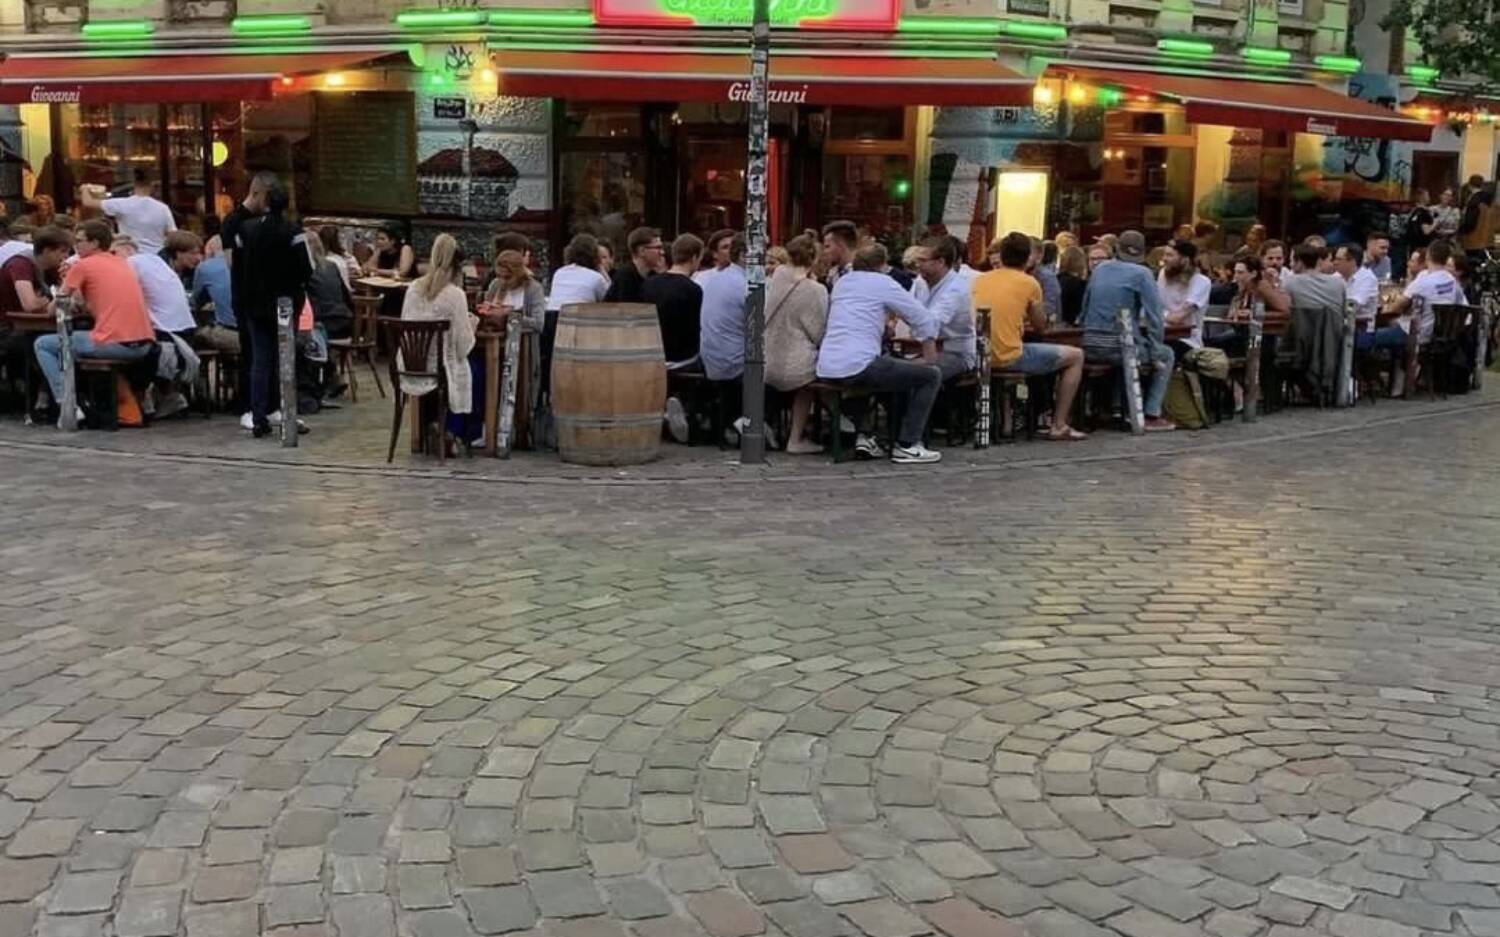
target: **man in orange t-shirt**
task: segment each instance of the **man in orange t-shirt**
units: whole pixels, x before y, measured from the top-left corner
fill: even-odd
[[[73,294],[94,318],[95,326],[90,332],[73,332],[72,344],[75,357],[105,358],[128,361],[140,360],[148,354],[154,338],[146,303],[139,282],[127,261],[108,252],[114,236],[106,223],[94,219],[78,227],[75,243],[78,258],[67,270],[59,295]],[[55,400],[60,403],[63,397],[60,339],[55,333],[38,337],[34,345],[35,355]]]
[[[1002,265],[977,277],[972,284],[973,308],[990,310],[991,363],[994,368],[1018,371],[1030,377],[1060,372],[1053,416],[1048,438],[1060,440],[1080,440],[1086,436],[1068,425],[1072,404],[1081,379],[1084,357],[1081,349],[1070,346],[1023,341],[1028,322],[1036,332],[1045,332],[1047,325],[1040,282],[1025,270],[1032,253],[1030,237],[1013,231],[991,249],[991,256],[998,254]]]

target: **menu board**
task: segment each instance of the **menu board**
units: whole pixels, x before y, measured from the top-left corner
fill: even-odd
[[[407,92],[319,92],[314,94],[312,199],[318,211],[327,212],[410,215],[418,212],[418,185],[416,175],[416,125],[413,94]]]

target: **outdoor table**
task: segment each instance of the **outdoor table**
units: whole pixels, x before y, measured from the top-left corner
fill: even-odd
[[[57,328],[56,316],[52,312],[28,313],[12,311],[6,314],[7,321],[18,332],[34,335],[55,333]],[[38,378],[40,374],[34,353],[29,348],[26,357],[26,372],[24,381],[26,398],[23,412],[29,415],[37,396]]]
[[[1074,326],[1059,326],[1051,328],[1044,332],[1026,331],[1023,337],[1024,341],[1081,347],[1084,329]],[[1192,332],[1192,328],[1186,325],[1178,326],[1166,325],[1164,329],[1164,342],[1188,338]],[[1205,318],[1205,322],[1212,321]]]
[[[484,371],[484,455],[498,457],[498,428],[500,405],[500,390],[503,364],[503,350],[506,334],[504,330],[482,324],[476,331],[476,338],[483,350]],[[528,400],[529,390],[528,374],[530,351],[523,334],[517,366],[516,410],[511,447],[516,449],[529,431],[529,409],[522,402]],[[518,320],[515,327],[520,327]]]

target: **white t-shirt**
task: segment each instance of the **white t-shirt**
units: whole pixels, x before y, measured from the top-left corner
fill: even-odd
[[[550,293],[547,298],[546,309],[550,311],[558,311],[565,305],[576,303],[591,303],[602,302],[610,286],[609,280],[596,269],[569,263],[555,271],[552,278]]]
[[[147,304],[153,327],[165,332],[181,332],[195,327],[185,288],[180,278],[162,258],[155,254],[138,253],[129,258],[129,262],[139,281]]]
[[[1354,273],[1347,282],[1347,296],[1356,305],[1356,320],[1375,319],[1379,298],[1379,283],[1373,272],[1368,268],[1361,266]]]
[[[104,199],[101,210],[108,216],[116,219],[120,233],[131,237],[136,243],[141,253],[157,253],[163,249],[166,235],[176,229],[171,212],[167,205],[149,196],[132,195],[127,197]]]
[[[1419,343],[1426,343],[1431,338],[1435,321],[1434,304],[1465,304],[1465,298],[1456,280],[1448,270],[1429,268],[1416,277],[1406,288],[1404,295],[1409,298],[1421,297],[1424,301],[1421,312],[1416,318]]]
[[[721,272],[718,268],[712,267],[700,270],[692,275],[692,280],[701,287],[705,286],[714,276]]]
[[[0,266],[17,255],[33,256],[33,249],[31,244],[21,240],[11,239],[0,244]]]
[[[1192,328],[1190,335],[1182,341],[1191,347],[1202,347],[1203,315],[1210,301],[1212,285],[1208,277],[1196,271],[1186,284],[1179,279],[1168,280],[1164,270],[1158,276],[1157,285],[1164,314],[1179,312],[1185,308],[1191,307],[1189,322]]]

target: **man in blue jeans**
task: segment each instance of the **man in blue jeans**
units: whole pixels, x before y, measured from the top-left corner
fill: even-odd
[[[154,337],[147,305],[136,275],[127,261],[109,252],[114,236],[104,221],[93,220],[80,225],[74,239],[78,258],[66,271],[60,295],[74,295],[94,320],[93,330],[72,333],[72,346],[75,357],[105,358],[129,361],[139,360],[149,353]],[[61,361],[61,343],[57,334],[51,332],[36,339],[34,349],[38,364],[48,382],[54,400],[60,405],[64,397]]]
[[[1090,275],[1083,299],[1081,321],[1084,332],[1082,344],[1087,361],[1120,365],[1123,357],[1120,338],[1119,309],[1127,309],[1130,314],[1130,327],[1136,330],[1138,347],[1140,361],[1153,363],[1154,367],[1144,395],[1145,429],[1149,432],[1172,431],[1176,425],[1160,416],[1174,364],[1172,349],[1164,343],[1164,319],[1156,282],[1144,264],[1145,238],[1139,231],[1126,230],[1117,238],[1116,259],[1101,262]]]
[[[845,381],[871,390],[909,394],[905,411],[889,460],[899,464],[922,464],[939,462],[941,454],[924,446],[921,439],[941,382],[941,373],[937,365],[936,337],[940,328],[936,316],[882,271],[888,262],[886,249],[877,243],[856,250],[850,271],[837,279],[831,295],[826,329],[817,360],[816,374],[820,379]],[[910,326],[913,337],[922,343],[923,355],[919,362],[882,355],[882,342],[889,314],[900,316]],[[859,440],[855,449],[868,457],[878,453],[878,446],[867,440]]]

